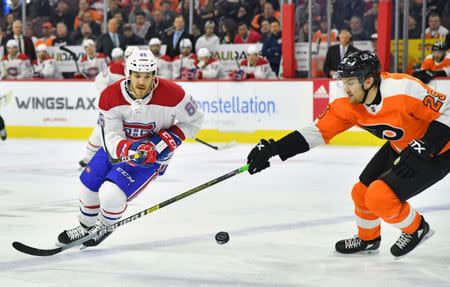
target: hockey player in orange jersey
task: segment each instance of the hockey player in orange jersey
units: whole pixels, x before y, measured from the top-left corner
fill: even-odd
[[[424,60],[421,66],[420,70],[413,72],[413,76],[421,80],[422,82],[427,83],[431,81],[435,77],[445,77],[450,76],[450,54],[446,53],[447,48],[445,42],[436,42],[432,48],[432,54],[428,55]]]
[[[353,126],[357,126],[387,141],[374,156],[360,175],[359,180],[353,187],[352,196],[354,202],[358,236],[338,241],[335,247],[337,252],[347,254],[376,252],[380,245],[381,237],[380,221],[382,220],[401,230],[401,235],[391,248],[391,253],[396,257],[404,256],[435,233],[421,215],[406,201],[423,191],[446,176],[450,170],[450,108],[448,96],[433,90],[415,78],[405,74],[380,73],[380,64],[376,55],[368,51],[357,51],[346,56],[339,65],[338,74],[341,79],[347,97],[335,99],[311,125],[291,133],[277,141],[262,139],[248,156],[249,172],[254,174],[270,166],[269,159],[277,155],[284,160],[324,143],[328,143],[334,136]]]

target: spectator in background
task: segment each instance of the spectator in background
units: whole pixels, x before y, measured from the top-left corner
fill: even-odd
[[[73,44],[68,35],[68,32],[67,27],[65,23],[61,22],[56,25],[56,37],[53,42],[53,45],[56,46],[64,46],[71,45]]]
[[[411,15],[409,15],[408,22],[408,38],[411,39],[420,39],[421,37],[421,30],[419,26],[417,25],[417,21],[415,17]]]
[[[109,10],[107,13],[107,20],[113,18],[116,13],[120,13],[125,22],[127,22],[128,21],[127,14],[124,9],[119,6],[118,4],[118,0],[108,0],[108,6]]]
[[[182,15],[186,22],[189,23],[190,19],[190,14],[189,10],[190,0],[185,0],[181,1],[178,9],[177,10],[178,15]],[[196,5],[198,5],[197,1],[194,1],[193,21],[193,24],[197,25],[197,27],[201,27],[202,26],[201,19],[198,14],[198,9],[196,9]]]
[[[14,18],[17,19],[22,17],[22,1],[18,0],[11,0],[11,2],[9,5],[9,13],[14,15]]]
[[[145,13],[141,12],[143,11],[139,11],[135,13],[136,21],[131,26],[134,33],[135,34],[141,38],[144,39],[150,26],[151,26],[151,22],[150,21],[146,21],[145,17]]]
[[[413,76],[421,80],[422,82],[427,83],[431,81],[435,77],[445,77],[450,76],[450,55],[446,53],[447,48],[445,42],[436,42],[432,48],[432,54],[428,55],[424,60],[419,71],[414,71]]]
[[[58,23],[62,22],[66,25],[67,29],[71,31],[74,29],[73,24],[74,26],[75,16],[73,10],[69,9],[69,6],[66,0],[59,0],[54,10],[53,8],[52,11],[50,15],[50,21],[55,25]]]
[[[260,31],[261,22],[264,20],[269,20],[270,23],[274,17],[275,18],[279,21],[280,19],[280,12],[274,10],[272,3],[267,3],[265,4],[264,5],[264,10],[262,14],[256,15],[253,19],[251,23],[251,27],[256,31]]]
[[[180,41],[185,38],[189,39],[193,46],[195,47],[195,40],[194,36],[185,31],[185,24],[183,16],[179,15],[175,17],[173,25],[174,29],[168,32],[164,36],[163,41],[167,46],[166,54],[171,57],[174,57],[180,54]]]
[[[1,73],[1,79],[26,79],[31,78],[32,74],[31,64],[30,59],[26,54],[19,52],[19,42],[15,39],[9,39],[6,44],[6,48],[7,54],[3,58],[1,62],[2,66]]]
[[[200,48],[197,53],[198,61],[197,66],[199,70],[199,79],[222,79],[226,77],[221,64],[217,59],[212,56],[210,52],[207,48]]]
[[[357,16],[362,18],[364,14],[365,4],[363,0],[341,0],[333,2],[332,15],[332,22],[338,30],[344,29],[348,29],[350,25],[350,20],[352,16]]]
[[[215,28],[215,23],[212,21],[207,21],[204,26],[205,34],[199,37],[196,42],[196,51],[198,52],[199,49],[204,48],[208,48],[209,51],[213,53],[217,51],[218,47],[220,44],[220,40],[218,36],[214,34]]]
[[[5,54],[4,46],[6,45],[6,35],[2,27],[0,27],[0,55],[2,58]]]
[[[319,29],[314,33],[313,34],[312,38],[312,42],[320,44],[321,42],[326,43],[328,42],[328,37],[327,28],[328,30],[327,19],[323,17],[320,22]],[[331,32],[330,38],[331,42],[336,42],[337,40],[338,31],[336,29],[332,29]]]
[[[426,28],[425,33],[425,38],[428,39],[444,39],[449,32],[445,27],[441,25],[441,20],[440,16],[436,13],[432,11],[429,15],[428,22],[428,28]]]
[[[145,41],[156,37],[157,38],[161,39],[164,37],[165,31],[165,30],[170,27],[164,25],[162,17],[161,11],[157,10],[153,10],[152,14],[152,18],[151,25],[147,31],[146,35],[144,37]]]
[[[107,28],[108,32],[103,34],[98,38],[97,43],[97,51],[109,57],[111,56],[111,53],[114,48],[119,47],[125,50],[124,36],[118,33],[118,29],[119,25],[117,19],[113,18],[108,21]]]
[[[169,27],[172,26],[173,23],[177,14],[171,8],[171,3],[169,0],[165,0],[161,2],[161,10],[160,8],[162,18],[163,26]]]
[[[35,43],[36,43],[38,39],[35,35],[34,37],[33,27],[32,23],[28,22],[27,22],[25,27],[24,36],[30,38],[34,46],[36,46]]]
[[[369,35],[364,29],[363,23],[361,18],[357,16],[352,16],[350,21],[350,25],[352,37],[353,41],[363,41],[370,40],[370,36]]]
[[[40,46],[38,45],[43,44],[47,47],[48,46],[53,46],[53,42],[55,38],[55,37],[53,34],[53,26],[51,22],[44,22],[42,25],[42,37],[38,39],[35,43],[35,47]]]
[[[62,79],[62,74],[58,69],[56,65],[56,61],[47,53],[47,45],[43,44],[36,45],[37,58],[32,62],[33,68],[33,78],[56,79]]]
[[[298,35],[298,41],[301,42],[308,42],[309,40],[309,23],[307,20],[305,23],[301,23],[299,28]]]
[[[83,41],[89,39],[94,40],[95,42],[96,38],[94,34],[93,36],[92,30],[89,24],[87,23],[83,24],[82,24],[81,28],[74,32],[71,37],[72,39],[72,43],[76,45],[82,45]]]
[[[277,76],[279,73],[281,57],[282,52],[281,35],[280,23],[276,19],[270,23],[270,35],[263,43],[262,51],[262,55],[268,60],[271,68]]]
[[[32,60],[36,59],[36,55],[33,42],[32,42],[31,38],[27,37],[23,35],[23,26],[21,21],[19,20],[15,20],[12,27],[13,35],[9,36],[6,41],[6,42],[11,39],[13,39],[17,40],[18,46],[18,53],[21,54],[25,54]]]
[[[134,34],[133,29],[131,24],[125,24],[123,27],[123,44],[125,47],[128,46],[134,46],[145,45],[145,43],[144,39]]]
[[[301,23],[306,23],[309,19],[308,11],[309,7],[309,0],[305,0],[302,4],[298,5],[295,11],[295,19],[296,25],[297,27],[301,25]],[[312,5],[312,15],[313,23],[321,14],[321,7],[317,2],[316,0],[313,0]]]
[[[172,77],[172,60],[169,56],[161,54],[160,49],[161,51],[161,45],[162,43],[160,39],[155,37],[156,38],[152,38],[149,42],[149,48],[150,50],[157,59],[157,76],[162,77],[160,78],[171,79]]]
[[[82,21],[79,23],[85,24],[89,24],[89,25],[91,28],[93,35],[98,36],[101,34],[101,27],[98,23],[94,22],[92,18],[92,14],[89,12],[85,12],[82,16]]]
[[[261,23],[261,27],[259,32],[260,32],[262,38],[262,42],[264,42],[269,36],[270,38],[270,22],[267,20],[263,20]]]
[[[249,27],[253,18],[253,16],[249,11],[251,10],[245,5],[240,5],[237,12],[236,17],[235,15],[234,20],[237,24],[238,23],[242,22],[247,24]]]
[[[234,40],[235,36],[235,27],[233,21],[230,19],[225,19],[220,25],[220,29],[219,33],[220,43],[223,44],[232,44]]]
[[[199,73],[198,69],[196,68],[197,60],[197,56],[191,52],[194,50],[191,41],[187,38],[181,40],[179,45],[180,49],[180,54],[173,58],[172,67],[172,79],[191,80],[198,79]]]
[[[82,23],[81,22],[83,18],[85,12],[89,12],[91,15],[91,19],[98,24],[101,24],[102,20],[102,14],[95,10],[96,9],[91,9],[87,1],[88,0],[80,0],[79,3],[79,10],[78,14],[75,18],[74,25],[74,29],[79,29]]]
[[[90,39],[86,39],[88,40],[84,40],[82,44],[84,49],[85,49],[86,55],[80,59],[79,66],[81,74],[76,74],[74,78],[79,78],[95,79],[98,74],[102,71],[106,70],[108,66],[107,60],[104,54],[96,52],[96,45],[94,41]]]
[[[212,0],[205,0],[205,2],[204,6],[199,9],[199,13],[198,13],[202,23],[205,23],[210,20],[214,20],[215,15],[214,14],[214,8],[215,10],[214,3],[216,1]]]
[[[32,21],[40,17],[44,17],[48,18],[50,15],[52,8],[50,4],[49,0],[31,0],[27,6],[27,17],[29,17]]]
[[[5,19],[4,17],[3,29],[5,33],[5,36],[8,37],[12,35],[13,34],[12,30],[12,26],[15,20],[16,20],[15,15],[10,13],[11,14],[6,15]]]
[[[261,38],[262,39],[260,34],[251,30],[249,30],[247,24],[246,24],[242,22],[238,24],[238,34],[235,36],[234,41],[235,44],[241,44],[248,43],[248,44],[261,42]]]
[[[250,45],[247,50],[247,58],[240,61],[240,69],[230,72],[230,78],[235,80],[256,79],[275,79],[277,78],[275,74],[272,70],[268,61],[264,57],[259,56],[260,50],[254,45]]]
[[[123,14],[119,12],[115,12],[112,18],[116,19],[118,24],[118,33],[122,33],[123,31],[123,26],[125,22],[124,21]]]
[[[339,44],[330,46],[327,52],[324,63],[323,70],[327,77],[331,78],[331,77],[335,78],[337,75],[337,68],[339,64],[345,56],[347,54],[356,51],[357,49],[351,45],[352,37],[351,33],[347,30],[344,29],[339,32],[338,38]]]
[[[131,10],[128,16],[128,23],[132,24],[136,22],[136,13],[144,13],[146,21],[150,21],[151,17],[150,11],[148,6],[148,2],[147,2],[143,0],[132,0],[132,3]]]

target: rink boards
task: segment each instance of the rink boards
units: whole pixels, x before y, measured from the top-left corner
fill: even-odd
[[[178,82],[187,92],[195,97],[199,106],[205,113],[205,121],[198,137],[206,141],[221,142],[236,140],[243,143],[252,143],[263,137],[279,138],[292,130],[298,129],[312,121],[328,102],[328,99],[343,96],[343,91],[332,81],[325,79],[316,80],[252,81],[239,82],[224,81]],[[0,88],[2,94],[12,90],[14,96],[10,103],[3,107],[0,112],[5,120],[9,137],[18,138],[87,139],[97,120],[98,114],[96,108],[98,93],[93,82],[89,81],[3,81]],[[336,137],[331,143],[350,145],[378,145],[382,141],[359,129],[353,129]],[[431,83],[431,87],[448,94],[450,90],[450,80],[438,80]]]

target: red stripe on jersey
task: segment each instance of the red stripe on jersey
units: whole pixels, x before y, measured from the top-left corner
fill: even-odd
[[[103,213],[106,213],[110,215],[119,215],[123,214],[126,209],[127,209],[127,204],[124,209],[122,211],[118,212],[113,212],[107,211],[103,209],[102,210]]]
[[[83,206],[84,208],[91,209],[96,209],[100,207],[100,205],[90,205],[92,206],[86,205],[80,200],[80,202]]]

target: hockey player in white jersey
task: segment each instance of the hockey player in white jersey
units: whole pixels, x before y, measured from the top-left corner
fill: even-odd
[[[268,61],[263,57],[259,55],[260,50],[254,45],[250,45],[247,50],[247,58],[240,61],[240,66],[238,70],[233,71],[229,74],[231,79],[237,80],[254,79],[277,79],[276,75],[272,70]]]
[[[210,51],[206,48],[200,48],[197,53],[198,61],[197,66],[199,70],[199,79],[221,79],[226,78],[221,64],[216,58],[212,57]]]
[[[172,78],[174,79],[189,80],[193,80],[198,79],[199,72],[196,66],[197,64],[197,56],[192,53],[192,44],[189,39],[185,38],[180,41],[180,55],[174,57],[172,64]]]
[[[106,70],[108,65],[107,60],[104,54],[96,52],[96,47],[94,41],[90,39],[85,39],[82,44],[86,52],[85,56],[81,58],[79,65],[81,75],[77,74],[76,73],[75,78],[81,78],[94,79],[101,72]]]
[[[49,55],[48,55],[47,51],[47,47],[45,44],[41,44],[36,47],[37,59],[33,60],[32,64],[33,66],[33,78],[57,79],[63,79],[61,72],[57,68],[55,59]]]
[[[157,76],[161,78],[170,79],[172,78],[172,59],[167,55],[166,54],[162,55],[160,51],[161,49],[161,41],[160,39],[155,37],[155,38],[150,39],[149,44],[149,48],[150,50],[157,59],[158,68],[158,72]]]
[[[88,234],[92,234],[105,227],[115,223],[121,218],[127,207],[127,203],[143,191],[148,184],[159,176],[163,175],[175,151],[182,143],[185,138],[194,136],[199,130],[203,121],[203,114],[192,96],[188,95],[183,89],[172,81],[156,77],[157,69],[157,63],[155,58],[149,50],[137,50],[132,53],[126,62],[126,78],[107,87],[101,94],[99,102],[100,115],[104,144],[94,156],[80,177],[82,183],[79,201],[79,226],[62,232],[58,237],[59,244],[68,244]],[[129,162],[112,165],[109,159],[124,157],[140,151],[144,152],[144,157]],[[108,232],[97,236],[82,244],[86,246],[96,246],[112,233]]]
[[[7,53],[2,60],[2,64],[1,77],[4,79],[27,79],[31,78],[33,74],[32,72],[31,63],[29,57],[25,54],[19,53],[17,40],[13,39],[9,39],[6,45]]]

